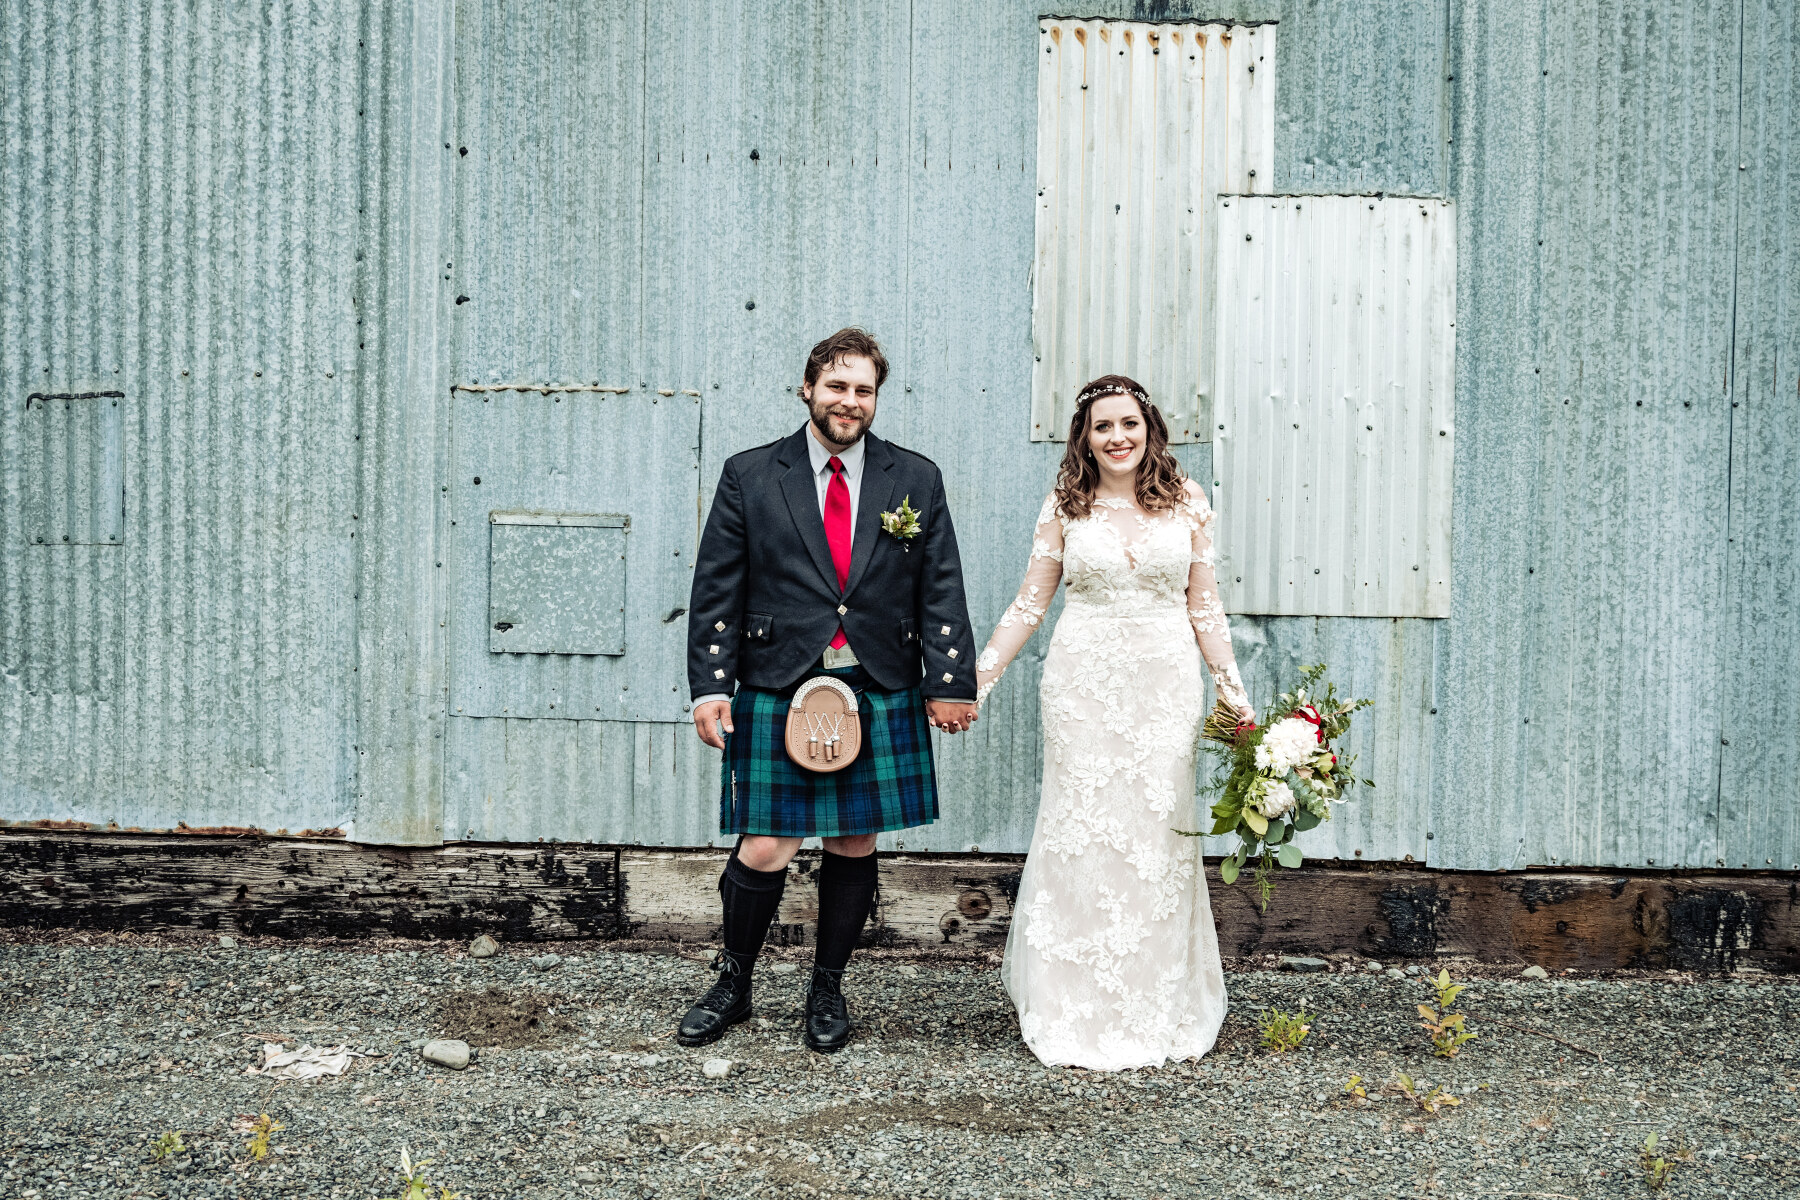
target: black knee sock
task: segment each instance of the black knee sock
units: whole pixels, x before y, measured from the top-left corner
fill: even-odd
[[[819,914],[815,966],[840,972],[845,968],[869,914],[877,889],[877,862],[874,854],[860,857],[841,856],[825,850],[819,874]]]
[[[759,871],[746,866],[734,851],[725,868],[720,886],[723,903],[723,942],[726,950],[752,961],[759,954],[784,892],[787,870]]]

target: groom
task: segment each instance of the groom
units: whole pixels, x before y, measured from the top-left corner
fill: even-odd
[[[876,833],[930,823],[939,813],[928,723],[948,733],[962,732],[976,719],[975,657],[957,548],[940,472],[931,461],[868,434],[889,364],[873,337],[849,327],[816,344],[807,358],[801,392],[810,418],[796,433],[726,461],[698,552],[690,604],[688,665],[696,730],[706,744],[723,750],[720,832],[739,836],[721,879],[723,938],[718,981],[681,1020],[676,1041],[689,1046],[708,1044],[751,1015],[751,973],[781,899],[788,865],[807,836],[823,838],[815,961],[804,1011],[805,1042],[816,1051],[833,1052],[848,1042],[851,1024],[840,981],[876,893]],[[832,774],[815,774],[789,759],[783,743],[788,704],[801,682],[821,674],[839,677],[856,692],[863,733],[862,752],[849,767]],[[917,512],[917,531],[888,532],[882,517],[907,503]]]

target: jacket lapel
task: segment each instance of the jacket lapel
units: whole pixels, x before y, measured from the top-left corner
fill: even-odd
[[[781,488],[796,529],[815,566],[833,594],[837,593],[837,578],[823,526],[818,500],[816,485],[805,440],[809,435],[804,427],[783,443],[780,458],[789,466],[781,478]]]
[[[846,597],[853,592],[867,571],[873,554],[877,548],[880,531],[880,513],[891,509],[895,486],[890,473],[895,460],[886,444],[872,435],[864,434],[865,459],[859,497],[856,526],[854,530],[851,569],[845,592]]]

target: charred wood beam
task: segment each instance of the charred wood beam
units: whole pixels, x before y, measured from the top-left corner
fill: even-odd
[[[149,932],[216,931],[258,936],[467,938],[483,932],[508,941],[651,939],[708,943],[718,935],[717,881],[725,853],[713,850],[650,850],[574,844],[532,845],[453,844],[437,848],[390,848],[319,839],[0,831],[0,926]],[[1486,874],[1314,863],[1283,875],[1268,914],[1258,913],[1250,887],[1224,887],[1209,862],[1212,906],[1223,954],[1352,952],[1388,961],[1450,955],[1583,969],[1800,970],[1800,877],[1790,873],[1528,871]],[[870,942],[890,947],[998,949],[1005,940],[1023,863],[1016,856],[884,856]],[[809,942],[816,917],[815,856],[797,859],[773,940],[790,946]]]

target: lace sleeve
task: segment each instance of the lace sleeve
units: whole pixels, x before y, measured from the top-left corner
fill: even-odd
[[[1192,535],[1187,597],[1188,614],[1200,649],[1219,695],[1235,708],[1243,719],[1254,720],[1255,715],[1240,677],[1233,652],[1229,626],[1215,576],[1211,527],[1215,516],[1198,485],[1191,482],[1185,508],[1190,520]]]
[[[1017,595],[1005,611],[986,646],[977,658],[977,704],[983,702],[1018,652],[1030,638],[1042,620],[1061,580],[1064,543],[1062,526],[1053,495],[1046,498],[1036,524],[1033,545],[1024,580]]]

